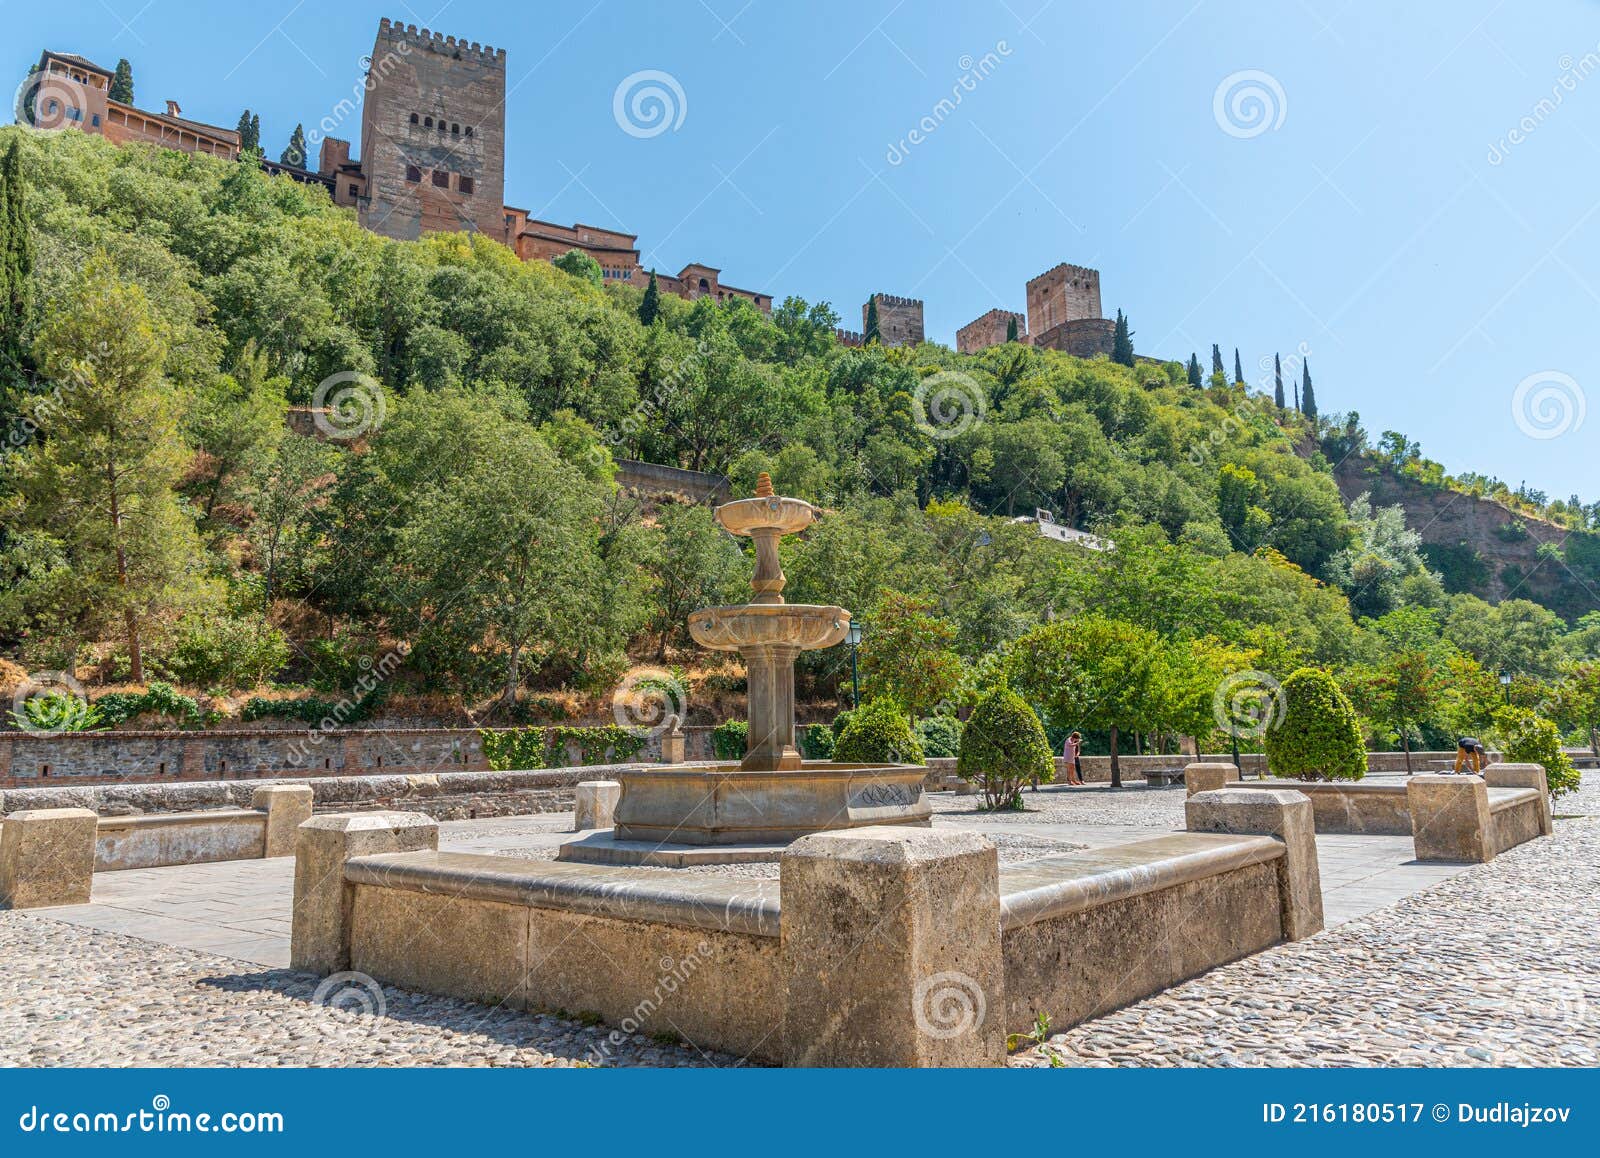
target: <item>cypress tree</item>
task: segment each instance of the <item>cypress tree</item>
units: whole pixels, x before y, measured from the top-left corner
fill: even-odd
[[[1243,385],[1245,381],[1243,375],[1239,349],[1236,346],[1235,353],[1235,383],[1239,385]]]
[[[656,271],[652,269],[647,287],[639,308],[639,320],[641,324],[647,327],[653,323],[659,312],[660,294]]]
[[[259,118],[253,116],[249,109],[245,109],[241,114],[236,129],[240,142],[241,153],[259,150]]]
[[[1223,359],[1220,350],[1220,346],[1214,343],[1212,354],[1212,373],[1220,375],[1225,373]]]
[[[1018,326],[1016,316],[1011,316],[1008,320],[1006,335],[1006,343],[1015,343],[1018,339]]]
[[[302,124],[297,123],[286,148],[280,156],[280,163],[302,169],[307,167],[308,146]]]
[[[0,377],[12,382],[25,375],[30,367],[27,338],[31,313],[34,258],[22,171],[20,139],[13,137],[0,168]]]
[[[1189,386],[1199,389],[1203,386],[1202,374],[1197,354],[1192,353],[1187,368],[1187,375]]]
[[[1300,404],[1301,411],[1308,417],[1314,420],[1318,417],[1318,410],[1311,377],[1309,371],[1308,360],[1303,365],[1303,379],[1301,391]]]
[[[874,293],[869,299],[862,344],[867,345],[881,341],[879,318],[876,302],[876,296]]]
[[[1134,351],[1131,339],[1132,335],[1127,319],[1119,308],[1114,332],[1112,361],[1131,368],[1134,364]]]
[[[1285,407],[1286,402],[1280,356],[1274,353],[1274,369],[1275,381],[1274,398],[1275,404],[1280,410]]]
[[[118,61],[107,95],[111,100],[130,105],[134,103],[134,89],[132,72],[130,63],[125,57]]]

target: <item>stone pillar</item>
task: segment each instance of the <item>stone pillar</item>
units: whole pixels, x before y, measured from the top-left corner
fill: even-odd
[[[291,968],[327,975],[349,968],[350,920],[354,889],[345,882],[344,864],[354,858],[376,854],[436,850],[438,846],[438,824],[433,818],[417,813],[376,812],[368,813],[332,813],[312,817],[297,829],[291,941]]]
[[[575,794],[575,832],[596,829],[611,829],[614,825],[614,813],[622,791],[622,785],[615,781],[590,781],[577,784]]]
[[[190,779],[204,779],[206,774],[205,753],[207,743],[204,739],[190,738],[182,741],[182,752],[179,777]]]
[[[300,824],[311,818],[313,811],[313,791],[309,785],[270,785],[256,788],[253,794],[252,808],[267,812],[265,845],[263,857],[293,856],[296,849],[296,832]]]
[[[1001,1066],[1006,1058],[1005,1009],[997,856],[994,845],[981,834],[957,830],[875,826],[812,834],[792,843],[781,859],[781,967],[785,983],[784,1058],[788,1066]]]
[[[347,732],[342,736],[340,745],[341,757],[340,773],[344,775],[355,775],[361,773],[363,766],[363,743],[361,737]]]
[[[98,818],[92,810],[81,808],[23,810],[9,814],[0,824],[0,904],[13,909],[85,904],[90,901]]]
[[[1272,836],[1285,844],[1285,856],[1280,863],[1279,878],[1282,920],[1285,938],[1292,941],[1310,937],[1325,928],[1319,863],[1315,839],[1313,804],[1306,795],[1294,790],[1226,788],[1198,793],[1185,801],[1186,826],[1189,831]]]
[[[668,726],[660,735],[661,759],[664,764],[680,764],[686,762],[686,739],[678,716],[672,714],[669,718]]]
[[[1491,788],[1500,787],[1533,788],[1539,792],[1541,799],[1541,835],[1551,835],[1553,831],[1553,819],[1550,799],[1548,779],[1544,766],[1532,763],[1503,763],[1486,766],[1483,775],[1486,786]]]
[[[1407,781],[1407,800],[1412,819],[1415,854],[1419,861],[1487,862],[1494,854],[1490,833],[1491,818],[1485,780],[1478,775],[1418,774]]]
[[[749,730],[746,755],[740,767],[749,770],[793,770],[802,767],[802,758],[795,741],[794,704],[794,664],[801,648],[787,644],[762,644],[739,648],[747,666],[748,710]]]
[[[1192,796],[1199,792],[1215,791],[1224,788],[1226,784],[1239,781],[1241,777],[1238,767],[1231,763],[1196,762],[1185,765],[1184,774],[1187,795]]]

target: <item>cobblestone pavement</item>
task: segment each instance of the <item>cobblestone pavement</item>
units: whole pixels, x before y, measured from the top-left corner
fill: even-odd
[[[1600,817],[1559,821],[1553,838],[1531,842],[1389,907],[1360,916],[1309,940],[1276,947],[1051,1038],[1047,1046],[1014,1057],[1013,1065],[1047,1065],[1051,1053],[1067,1066],[1595,1066],[1600,1060],[1600,927],[1593,910],[1600,887]],[[1560,808],[1568,812],[1584,802],[1568,796]]]
[[[613,1035],[611,1027],[407,992],[391,987],[369,989],[357,984],[320,991],[318,978],[285,970],[257,969],[235,960],[20,913],[0,911],[0,1066],[568,1066],[585,1063],[624,1066],[733,1066],[739,1059],[663,1043],[642,1035]]]

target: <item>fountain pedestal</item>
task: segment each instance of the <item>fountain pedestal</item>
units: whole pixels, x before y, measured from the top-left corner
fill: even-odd
[[[746,660],[749,727],[746,753],[741,764],[685,764],[639,768],[615,774],[622,787],[612,833],[597,833],[562,846],[560,859],[610,863],[696,863],[737,858],[709,851],[739,846],[745,860],[771,859],[782,845],[815,831],[883,824],[931,825],[931,808],[922,789],[926,768],[909,765],[844,764],[804,760],[796,743],[794,715],[794,663],[801,652],[833,646],[847,637],[851,614],[835,606],[786,604],[777,544],[781,537],[807,528],[819,515],[808,502],[774,495],[768,476],[761,474],[755,497],[724,504],[715,515],[726,530],[755,540],[757,560],[751,604],[703,609],[690,616],[689,629],[696,642],[713,650],[736,651]]]

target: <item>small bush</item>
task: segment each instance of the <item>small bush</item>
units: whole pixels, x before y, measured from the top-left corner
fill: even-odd
[[[164,667],[186,685],[204,687],[255,688],[288,664],[291,652],[289,643],[283,632],[257,617],[238,617],[222,615],[188,617],[178,629],[176,640],[163,659]]]
[[[854,714],[854,709],[845,709],[837,714],[831,725],[831,729],[835,742],[841,736],[848,725]]]
[[[957,758],[963,729],[960,721],[952,716],[934,716],[919,720],[915,728],[915,734],[924,751],[925,757],[938,758]]]
[[[24,699],[19,710],[13,710],[10,714],[16,727],[25,731],[51,733],[85,732],[97,730],[103,726],[103,718],[99,709],[78,696],[65,691],[52,689]]]
[[[800,746],[805,760],[831,760],[836,746],[836,741],[832,728],[826,725],[819,724],[808,726],[803,733]]]
[[[895,702],[885,697],[868,702],[855,710],[836,743],[833,757],[836,762],[856,763],[922,764],[924,758],[923,750],[911,731],[909,719]]]
[[[984,806],[989,809],[1022,808],[1021,790],[1030,781],[1050,782],[1054,775],[1054,759],[1041,722],[1027,702],[1008,688],[1000,687],[982,696],[961,732],[957,768],[958,776],[978,783],[984,795]]]
[[[1280,690],[1283,706],[1281,722],[1266,732],[1265,745],[1270,772],[1276,777],[1315,780],[1359,780],[1366,774],[1367,762],[1359,715],[1328,672],[1313,668],[1301,668],[1284,681]]]
[[[144,693],[117,692],[107,693],[95,700],[95,706],[103,722],[110,726],[115,727],[139,716],[152,715],[181,728],[202,727],[207,721],[207,717],[194,698],[180,693],[169,684],[157,681],[150,683]]]
[[[720,761],[741,761],[745,755],[748,743],[748,722],[740,720],[729,720],[715,727],[710,735],[714,758]]]
[[[1509,707],[1496,712],[1494,720],[1495,728],[1503,739],[1503,752],[1506,762],[1539,764],[1544,767],[1552,799],[1579,787],[1580,775],[1571,759],[1563,750],[1559,731],[1552,722],[1525,708]]]

